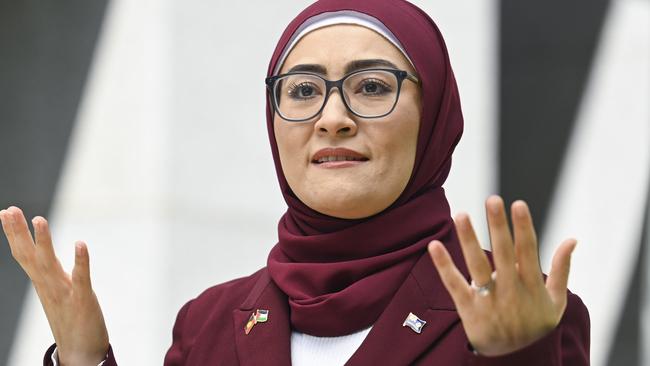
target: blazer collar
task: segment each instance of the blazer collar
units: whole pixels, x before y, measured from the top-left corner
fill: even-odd
[[[409,365],[415,362],[424,352],[428,350],[455,325],[460,321],[452,299],[443,284],[427,251],[418,261],[387,307],[373,326],[370,332],[359,348],[345,365],[350,366],[373,365],[379,364],[392,365]],[[426,322],[419,334],[402,325],[410,312]],[[459,263],[460,248],[456,246],[458,251],[447,248],[461,271],[465,271],[464,263]]]
[[[290,339],[291,335],[290,322],[290,313],[287,296],[271,280],[266,267],[260,273],[255,285],[247,297],[238,309],[233,310],[233,320],[236,348],[241,366],[280,365],[291,365]],[[259,309],[270,311],[265,322],[255,324],[247,335],[245,329],[251,315]]]
[[[387,307],[374,324],[371,330],[360,346],[345,365],[351,366],[379,364],[404,365],[413,363],[421,354],[429,349],[452,327],[460,321],[453,302],[442,282],[427,252],[425,252],[417,262]],[[291,365],[290,335],[290,313],[287,297],[271,280],[265,268],[261,273],[248,297],[233,314],[236,347],[241,366],[278,365]],[[244,328],[250,317],[257,309],[269,310],[268,321],[254,325],[249,334],[245,334]],[[420,334],[402,325],[410,312],[427,322]],[[453,246],[448,249],[457,266],[467,277],[467,271],[458,246]]]

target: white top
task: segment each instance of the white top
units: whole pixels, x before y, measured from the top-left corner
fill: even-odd
[[[331,366],[344,365],[359,347],[371,329],[371,326],[354,333],[347,335],[335,337],[319,337],[293,331],[291,335],[291,358],[292,366]]]
[[[373,326],[371,326],[354,333],[347,335],[335,337],[319,337],[293,331],[291,335],[291,358],[292,366],[329,366],[344,365],[359,347]],[[54,366],[58,366],[58,353],[56,347],[51,357]],[[97,366],[101,366],[105,363],[103,361]]]

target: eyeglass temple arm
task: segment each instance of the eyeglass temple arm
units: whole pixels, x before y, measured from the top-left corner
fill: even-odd
[[[418,77],[408,72],[406,78],[414,82],[419,85],[420,83],[420,81]]]

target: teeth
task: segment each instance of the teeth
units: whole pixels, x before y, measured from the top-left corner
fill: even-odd
[[[326,156],[318,159],[318,163],[320,163],[332,161],[356,161],[361,159],[359,159],[347,156]]]

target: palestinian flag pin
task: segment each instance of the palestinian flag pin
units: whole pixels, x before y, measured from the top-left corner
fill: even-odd
[[[250,317],[245,326],[244,330],[246,335],[248,335],[251,331],[254,326],[258,323],[263,323],[267,321],[268,320],[269,310],[261,309],[257,309],[255,312],[251,313]]]
[[[262,323],[267,321],[268,319],[269,310],[259,309],[258,308],[255,315],[257,324],[258,323]]]
[[[422,319],[421,319],[416,315],[411,312],[410,312],[404,322],[402,326],[406,326],[410,328],[419,335],[422,331],[422,329],[426,323],[427,322]]]

